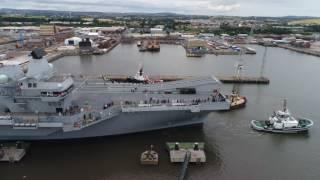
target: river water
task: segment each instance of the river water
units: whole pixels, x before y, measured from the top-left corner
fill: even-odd
[[[20,163],[12,164],[0,163],[0,180],[22,179],[22,175],[32,180],[55,180],[59,179],[96,180],[113,180],[123,179],[138,180],[145,179],[149,180],[178,179],[180,164],[170,164],[168,154],[165,149],[165,141],[204,141],[206,145],[206,153],[208,162],[204,165],[190,165],[188,173],[189,179],[195,179],[208,180],[213,179],[228,180],[232,179],[243,180],[258,179],[262,180],[305,179],[319,179],[320,175],[319,167],[320,161],[320,108],[319,104],[320,100],[319,90],[320,86],[320,58],[302,54],[278,48],[268,48],[264,66],[262,61],[265,48],[260,46],[251,46],[257,50],[258,55],[228,56],[207,55],[201,58],[186,58],[183,47],[174,45],[161,45],[161,53],[140,53],[135,45],[120,45],[108,54],[100,56],[65,57],[53,63],[59,73],[86,74],[120,74],[133,75],[137,72],[139,65],[143,63],[145,73],[152,75],[190,75],[195,76],[222,75],[233,75],[238,61],[243,62],[244,66],[243,75],[259,76],[261,73],[272,81],[269,85],[240,85],[240,93],[248,98],[248,103],[245,109],[229,112],[211,113],[202,127],[179,128],[142,133],[120,136],[57,142],[33,142],[29,153]],[[290,135],[280,135],[255,132],[249,126],[250,120],[267,118],[275,110],[279,109],[283,98],[288,99],[288,105],[291,111],[295,115],[309,118],[314,120],[315,124],[308,134]],[[139,165],[139,156],[152,143],[160,155],[160,165],[156,167],[147,167]],[[230,93],[232,85],[223,85],[222,90],[226,93]]]

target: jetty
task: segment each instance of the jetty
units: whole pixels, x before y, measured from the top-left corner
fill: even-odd
[[[185,162],[185,158],[188,152],[190,153],[190,157],[189,162],[194,163],[205,163],[206,161],[206,156],[204,150],[204,145],[205,145],[202,141],[201,143],[193,142],[185,142],[181,143],[177,142],[176,143],[170,142],[167,143],[167,147],[169,151],[170,157],[170,161],[173,163],[181,163]]]
[[[216,76],[217,79],[226,84],[236,83],[243,84],[269,84],[270,82],[270,80],[268,78],[264,77],[257,77],[245,76],[241,76],[240,78],[236,76]],[[167,75],[152,75],[154,76],[149,76],[150,79],[158,80],[162,80],[165,82],[169,81],[173,81],[187,79],[191,79],[194,77],[190,76],[179,76],[171,75],[173,76]],[[102,79],[107,80],[113,80],[118,81],[116,80],[123,81],[130,77],[129,76],[121,75],[102,75]]]
[[[239,78],[235,76],[217,76],[217,78],[223,83],[227,83],[225,84],[231,83],[248,84],[269,84],[270,82],[271,81],[267,78],[265,77],[255,77],[243,76]]]
[[[180,173],[178,177],[178,180],[185,180],[189,163],[194,163],[201,164],[206,162],[206,156],[204,150],[204,145],[205,145],[202,141],[201,143],[195,142],[181,142],[183,143],[175,142],[176,143],[171,142],[167,142],[166,144],[170,155],[170,162],[175,163],[182,163],[182,165]]]
[[[18,162],[26,155],[26,151],[28,146],[28,144],[20,143],[22,142],[18,142],[15,144],[1,144],[0,147],[0,162]]]
[[[320,51],[316,51],[309,48],[310,49],[304,48],[300,48],[294,47],[287,45],[278,45],[278,47],[279,47],[293,51],[301,53],[315,56],[320,57]]]
[[[240,55],[240,52],[228,49],[221,49],[217,50],[217,49],[210,48],[207,53],[207,54],[222,55]]]

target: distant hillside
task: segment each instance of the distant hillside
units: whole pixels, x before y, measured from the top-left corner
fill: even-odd
[[[95,11],[90,12],[70,11],[65,11],[45,10],[24,9],[18,9],[0,8],[0,14],[11,14],[9,15],[15,14],[19,15],[44,16],[70,16],[77,17],[81,16],[100,17],[116,17],[131,16],[152,17],[206,17],[208,16],[196,15],[185,15],[167,12],[153,13],[132,12],[128,13],[107,12],[93,12]]]
[[[292,25],[320,25],[320,18],[311,18],[313,19],[308,19],[298,20],[292,21],[287,24]]]
[[[66,17],[70,16],[75,17],[81,17],[85,16],[96,17],[123,17],[128,16],[151,17],[158,17],[162,18],[165,17],[187,19],[193,18],[194,19],[200,18],[205,19],[212,17],[223,18],[239,18],[249,20],[269,20],[271,19],[276,20],[287,21],[285,22],[296,21],[306,19],[313,19],[316,17],[302,16],[292,16],[274,17],[252,16],[243,17],[241,16],[215,15],[217,16],[195,15],[179,14],[168,12],[151,13],[135,12],[122,13],[114,12],[97,12],[91,11],[93,12],[70,11],[42,10],[28,9],[16,9],[4,8],[0,8],[0,14],[7,15],[21,15],[36,16],[57,17],[59,16]]]

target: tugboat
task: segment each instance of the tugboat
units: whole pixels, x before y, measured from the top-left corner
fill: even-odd
[[[242,96],[238,95],[240,94],[234,93],[230,95],[229,94],[229,99],[231,102],[230,106],[230,110],[234,110],[244,108],[246,105],[247,101],[246,97]]]
[[[149,80],[148,76],[144,74],[143,69],[143,67],[141,67],[135,76],[131,77],[131,76],[127,78],[127,82],[134,83],[139,83],[148,84]]]
[[[270,117],[269,116],[269,120],[252,120],[251,123],[251,127],[257,131],[261,131],[273,133],[293,133],[308,132],[309,128],[313,126],[313,121],[308,119],[302,118],[297,118],[293,117],[287,108],[287,104],[286,100],[284,100],[283,107],[283,109],[276,112]]]
[[[247,102],[247,98],[245,96],[241,96],[240,93],[240,89],[239,84],[234,84],[233,87],[232,94],[228,96],[229,99],[231,103],[230,106],[230,110],[234,110],[243,108],[245,107]],[[241,79],[241,74],[243,67],[243,66],[240,62],[237,66],[236,71],[236,78]]]

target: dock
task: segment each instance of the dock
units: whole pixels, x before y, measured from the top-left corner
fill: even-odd
[[[269,79],[265,77],[261,77],[245,76],[241,77],[241,78],[233,76],[216,76],[217,79],[226,84],[236,83],[243,84],[269,84],[270,82],[270,80]],[[195,78],[192,76],[187,76],[167,75],[152,75],[148,78],[155,80],[163,80],[164,82],[180,80],[189,79]],[[88,78],[86,79],[92,79],[90,80],[96,79],[122,81],[123,81],[130,77],[129,76],[123,75],[112,75],[104,74],[99,77],[95,76],[88,76],[82,75]],[[76,79],[79,77],[73,77]]]
[[[1,144],[0,147],[0,162],[17,162],[21,161],[22,158],[26,155],[26,151],[29,145],[22,143],[18,142],[15,144],[7,144],[9,145]]]
[[[56,52],[58,51],[53,52],[49,52],[45,57],[48,61],[48,62],[52,62],[59,59],[64,57],[67,56],[74,56],[79,55],[79,52],[76,50],[69,50],[71,51],[66,51]]]
[[[268,78],[264,77],[253,77],[245,76],[238,78],[240,77],[232,76],[217,76],[218,79],[223,83],[229,84],[230,83],[248,84],[269,84],[270,82],[270,80]]]
[[[190,158],[189,162],[192,163],[205,163],[206,161],[206,156],[204,150],[204,143],[200,143],[194,142],[196,143],[189,142],[185,142],[181,143],[175,142],[177,143],[168,142],[167,145],[169,151],[170,157],[170,161],[173,163],[181,163],[185,162],[185,158],[188,152],[189,154],[190,152]]]
[[[228,49],[221,49],[219,50],[213,49],[212,48],[208,50],[207,54],[222,55],[240,55],[240,52]]]
[[[47,55],[44,57],[49,61],[47,62],[52,62],[61,58],[68,56],[76,56],[83,55],[78,48],[74,48],[76,49],[68,49],[62,50],[46,49]],[[116,42],[112,44],[109,48],[101,49],[96,49],[93,51],[88,53],[88,55],[100,55],[108,53],[112,50],[121,43],[119,42],[121,41],[116,41]]]
[[[315,56],[320,57],[320,51],[316,51],[309,48],[300,48],[294,47],[287,45],[278,45],[278,47],[286,49],[297,52],[301,53]]]
[[[245,76],[238,78],[240,77],[232,76],[216,76],[218,80],[219,80],[223,83],[228,84],[232,83],[247,84],[269,84],[270,82],[271,81],[267,78],[265,77],[257,77]],[[165,82],[169,81],[173,81],[186,79],[190,79],[194,78],[191,76],[178,76],[162,75],[159,75],[155,76],[149,76],[150,79],[161,80],[165,81]],[[124,80],[128,78],[130,76],[120,75],[102,75],[102,79],[107,80]]]
[[[26,153],[24,149],[19,149],[12,147],[8,148],[4,148],[0,150],[0,157],[1,157],[2,154],[2,158],[0,158],[0,162],[1,161],[8,162],[18,162],[24,157]]]
[[[206,156],[204,150],[204,145],[206,145],[202,142],[198,143],[199,142],[181,142],[183,143],[175,142],[176,143],[171,142],[167,142],[166,145],[170,155],[170,162],[173,163],[182,163],[182,165],[180,173],[178,177],[178,180],[186,180],[187,171],[189,163],[192,163],[201,164],[206,162]]]

